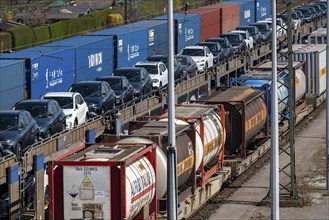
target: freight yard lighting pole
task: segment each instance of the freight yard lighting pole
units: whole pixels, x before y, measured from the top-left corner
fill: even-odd
[[[271,161],[270,178],[271,182],[270,186],[271,198],[271,220],[279,220],[279,158],[278,129],[278,100],[277,65],[277,36],[276,5],[276,0],[273,0],[272,3],[272,61],[272,79],[271,86],[272,88],[271,101],[272,99],[271,108]]]
[[[168,170],[167,177],[167,214],[168,220],[177,220],[177,177],[176,170],[177,166],[176,147],[175,124],[175,105],[174,86],[175,82],[174,77],[174,50],[173,16],[173,4],[172,0],[168,0],[168,12],[167,10],[168,18],[168,43],[169,41],[168,50],[168,72],[169,70],[168,79],[168,122],[169,138],[167,150],[167,166]]]
[[[329,67],[328,69],[329,61],[329,38],[328,40],[329,32],[329,7],[327,7],[327,54],[326,73],[326,89],[327,87],[326,94],[326,148],[327,166],[326,172],[327,174],[327,190],[329,190],[329,99],[329,88],[328,90],[329,82]],[[327,6],[329,1],[329,0],[327,0]]]

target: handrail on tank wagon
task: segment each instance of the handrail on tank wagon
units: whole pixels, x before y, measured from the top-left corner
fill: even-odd
[[[42,152],[44,153],[44,162],[46,163],[54,158],[60,154],[65,153],[69,149],[73,148],[78,147],[77,144],[81,143],[81,144],[85,142],[86,134],[87,130],[95,129],[96,133],[96,138],[103,133],[106,127],[106,125],[103,116],[98,116],[91,119],[85,123],[80,126],[70,130],[67,130],[41,142],[35,144],[28,150],[27,150],[22,158],[22,165],[25,172],[32,170],[33,166],[33,158],[37,153]]]

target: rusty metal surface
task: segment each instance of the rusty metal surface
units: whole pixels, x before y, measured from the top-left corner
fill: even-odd
[[[194,118],[199,117],[213,111],[215,106],[203,105],[198,105],[188,104],[190,105],[186,105],[176,106],[175,111],[175,117],[187,117]],[[168,113],[166,113],[162,116],[164,117],[168,117]]]

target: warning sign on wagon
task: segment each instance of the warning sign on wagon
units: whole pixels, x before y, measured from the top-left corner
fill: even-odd
[[[94,166],[64,166],[63,171],[63,176],[64,188],[63,192],[64,200],[64,219],[110,219],[110,167]]]

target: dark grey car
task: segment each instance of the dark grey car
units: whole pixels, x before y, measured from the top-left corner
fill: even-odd
[[[247,46],[246,42],[243,38],[241,34],[237,33],[228,33],[220,35],[221,38],[225,38],[229,40],[230,43],[233,47],[236,53],[242,53],[247,51]]]
[[[257,27],[255,26],[239,26],[235,29],[237,30],[241,30],[245,31],[247,30],[249,32],[253,39],[255,45],[258,45],[262,43],[263,42],[261,33]]]
[[[115,101],[116,103],[116,97],[115,93],[111,88],[107,82],[103,81],[81,81],[73,84],[68,91],[71,92],[77,92],[81,94],[88,106],[89,112],[89,114],[96,115],[101,115],[106,114],[110,112],[113,112],[116,108]]]
[[[145,68],[139,67],[119,67],[121,68],[117,68],[113,71],[112,76],[125,76],[129,81],[133,87],[134,89],[134,96],[138,99],[144,98],[146,96],[150,95],[150,94],[153,90],[153,82],[150,76]]]
[[[3,150],[0,154],[7,155],[13,152],[19,158],[21,157],[22,153],[26,151],[30,146],[38,141],[39,133],[39,127],[37,123],[29,112],[24,110],[5,110],[0,112],[0,141],[2,145]]]
[[[191,78],[197,75],[198,74],[198,70],[197,65],[195,62],[190,56],[186,55],[175,55],[175,58],[182,64],[183,68],[183,75],[185,79]]]
[[[134,99],[134,89],[130,82],[129,81],[125,76],[103,76],[95,79],[97,81],[106,81],[114,91],[116,95],[116,105],[118,106],[122,106],[122,105],[131,103]]]
[[[227,59],[231,57],[233,57],[234,53],[234,49],[233,47],[228,40],[229,39],[219,37],[217,38],[210,38],[206,39],[206,42],[218,42],[224,50],[225,52],[225,58]]]
[[[258,28],[261,33],[263,42],[267,42],[271,41],[272,34],[272,30],[270,26],[267,23],[263,22],[258,22],[250,24],[250,26],[254,26]]]
[[[225,59],[225,52],[224,50],[218,42],[200,42],[195,45],[200,46],[207,46],[213,55],[214,57],[213,62],[214,60],[214,65],[218,65],[219,63]]]
[[[59,105],[56,100],[22,100],[14,105],[12,109],[15,110],[25,110],[29,112],[37,123],[40,128],[40,136],[43,138],[48,138],[57,133],[65,130],[66,126],[65,114]]]

